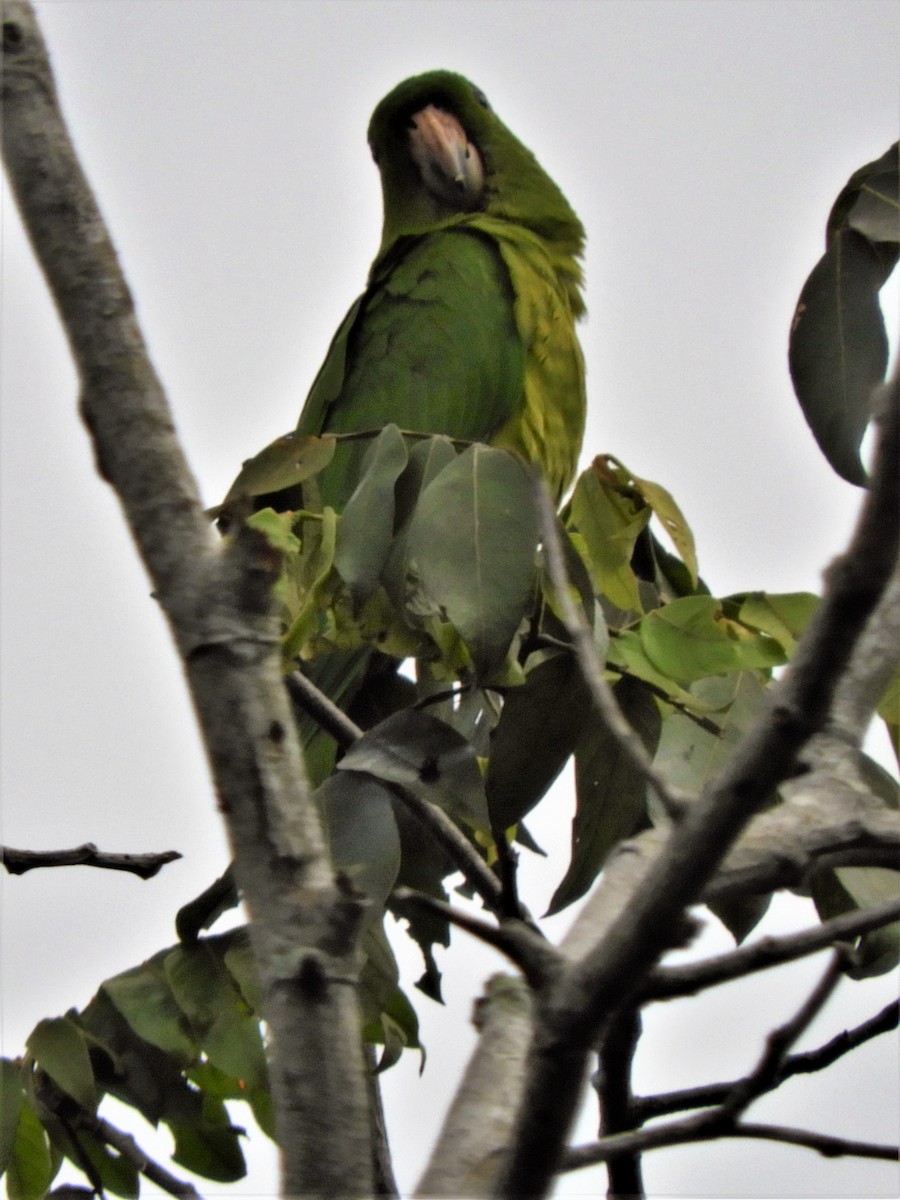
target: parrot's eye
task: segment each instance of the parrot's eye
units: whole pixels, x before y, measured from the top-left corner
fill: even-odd
[[[489,111],[491,111],[491,106],[485,94],[477,87],[473,87],[473,95],[477,102],[484,108]]]

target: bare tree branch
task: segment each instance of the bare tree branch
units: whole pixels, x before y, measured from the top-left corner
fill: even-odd
[[[769,1034],[764,1051],[755,1069],[735,1086],[720,1106],[715,1115],[718,1120],[724,1122],[736,1122],[754,1100],[777,1086],[789,1051],[807,1029],[833,993],[842,976],[842,969],[847,955],[840,951],[835,951],[815,988],[793,1018]]]
[[[724,1138],[748,1138],[770,1140],[808,1147],[827,1157],[851,1156],[891,1161],[898,1160],[898,1148],[892,1145],[862,1142],[794,1128],[754,1123],[746,1123],[719,1130],[706,1130],[697,1117],[607,1138],[594,1143],[572,1148],[566,1154],[562,1170],[566,1172],[600,1164],[624,1153],[638,1153],[655,1149]]]
[[[839,941],[853,940],[900,917],[900,897],[868,910],[854,911],[794,934],[762,938],[732,952],[683,966],[658,968],[649,975],[641,992],[642,1000],[659,1000],[694,994],[706,988],[815,953]]]
[[[132,873],[145,880],[153,877],[166,865],[181,858],[181,853],[174,851],[138,854],[101,852],[94,843],[86,843],[68,850],[46,851],[19,850],[8,846],[0,846],[0,859],[9,874],[19,875],[33,869],[80,865]]]
[[[116,492],[182,656],[234,855],[237,879],[251,915],[251,940],[260,976],[271,1041],[270,1072],[287,1195],[345,1196],[370,1193],[372,1162],[358,1000],[353,982],[358,971],[356,945],[364,906],[334,881],[317,812],[311,802],[288,699],[281,677],[278,629],[271,610],[271,588],[279,569],[278,557],[259,534],[245,529],[223,544],[216,541],[177,438],[168,404],[149,358],[111,240],[72,147],[57,101],[54,81],[33,10],[26,0],[5,0],[3,32],[4,161],[23,221],[59,311],[81,380],[80,410],[91,434],[98,469]]]
[[[893,1159],[898,1156],[896,1147],[850,1141],[816,1133],[770,1126],[739,1123],[741,1115],[754,1100],[778,1086],[784,1077],[789,1051],[823,1007],[841,978],[843,954],[836,952],[819,982],[794,1017],[769,1035],[764,1051],[753,1071],[727,1088],[726,1093],[717,1107],[684,1119],[632,1133],[604,1138],[592,1145],[572,1149],[565,1156],[563,1169],[569,1170],[610,1160],[624,1153],[732,1136],[762,1137],[809,1146],[827,1155],[854,1154],[867,1157]],[[644,1110],[643,1119],[651,1114]],[[641,1101],[635,1106],[641,1112]]]
[[[502,1157],[511,1135],[515,1107],[508,1100],[521,1091],[528,1040],[531,1030],[532,1001],[527,986],[520,980],[497,974],[488,982],[485,997],[478,1002],[474,1019],[481,1035],[416,1192],[417,1197],[479,1198],[493,1195]]]
[[[874,1017],[849,1031],[844,1031],[816,1049],[788,1056],[782,1065],[778,1084],[797,1074],[811,1073],[826,1068],[845,1054],[877,1036],[897,1028],[899,1004],[895,1000]],[[740,1081],[735,1080],[684,1089],[647,1097],[637,1097],[634,1103],[641,1122],[676,1112],[721,1104]]]

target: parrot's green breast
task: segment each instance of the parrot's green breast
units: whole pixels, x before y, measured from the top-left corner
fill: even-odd
[[[583,363],[567,296],[538,237],[503,221],[479,214],[455,220],[432,233],[400,240],[374,268],[369,287],[341,324],[297,426],[300,433],[376,431],[391,421],[404,430],[440,434],[466,441],[484,441],[516,451],[540,469],[557,498],[573,477],[584,425],[585,407]],[[366,442],[339,446],[335,460],[322,478],[322,500],[341,509],[352,491]]]

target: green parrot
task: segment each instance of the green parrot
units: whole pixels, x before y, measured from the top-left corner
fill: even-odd
[[[383,236],[364,294],[355,302],[338,330],[300,416],[297,431],[303,435],[377,430],[393,421],[400,429],[487,443],[514,451],[539,468],[557,501],[572,481],[582,440],[585,417],[584,364],[574,325],[583,312],[581,258],[584,228],[556,184],[495,114],[481,91],[461,75],[436,70],[402,82],[379,103],[370,121],[368,140],[381,177],[384,208]],[[323,502],[341,511],[356,483],[366,442],[339,445],[333,462],[319,478]]]
[[[461,75],[437,70],[404,81],[378,104],[367,135],[381,177],[384,208],[383,237],[366,286],[340,325],[299,417],[298,435],[377,432],[390,423],[406,431],[483,443],[513,451],[540,470],[557,502],[573,479],[585,422],[584,364],[574,325],[584,311],[580,263],[584,228],[557,186],[491,109],[483,93]],[[345,712],[356,699],[354,715],[365,727],[396,707],[396,662],[365,648],[325,653],[302,665],[304,674]],[[343,512],[362,474],[362,461],[372,438],[338,442],[333,458],[302,497],[302,507],[321,505]],[[308,716],[298,715],[311,775],[318,782],[328,774],[335,747]],[[296,489],[258,497],[258,507],[301,508]]]

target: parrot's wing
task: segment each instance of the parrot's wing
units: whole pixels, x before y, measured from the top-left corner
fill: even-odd
[[[526,355],[514,314],[515,297],[505,261],[494,239],[461,222],[420,237],[404,239],[377,269],[367,291],[353,307],[337,333],[298,423],[299,433],[377,431],[391,421],[403,429],[485,442],[523,406]],[[340,508],[351,493],[366,442],[341,446],[323,480],[324,499]]]

